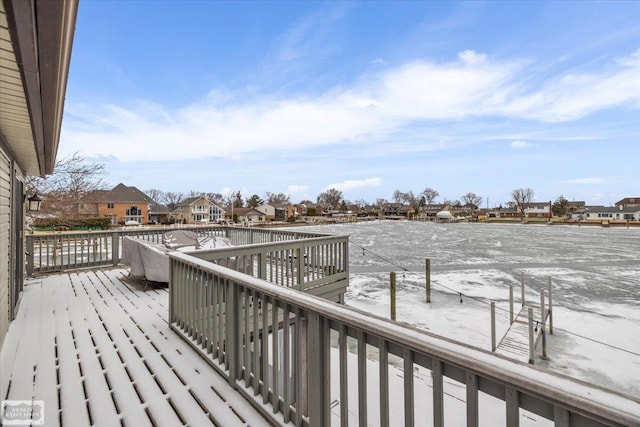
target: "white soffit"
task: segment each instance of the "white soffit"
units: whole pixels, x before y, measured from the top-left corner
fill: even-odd
[[[0,0],[0,128],[11,148],[28,174],[39,175],[39,166],[32,129],[30,117],[21,76],[11,41],[11,36],[9,32],[7,18],[3,3]]]

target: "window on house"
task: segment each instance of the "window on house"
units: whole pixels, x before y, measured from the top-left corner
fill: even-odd
[[[107,202],[107,207],[108,209],[112,209],[114,208],[114,204],[113,202],[109,202],[108,204]]]

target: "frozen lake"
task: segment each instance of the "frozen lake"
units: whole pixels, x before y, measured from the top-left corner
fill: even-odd
[[[348,234],[350,238],[350,285],[345,299],[347,304],[378,315],[389,317],[389,271],[397,272],[397,320],[486,349],[490,351],[490,301],[496,301],[498,341],[508,327],[509,285],[514,285],[516,307],[520,298],[520,275],[524,272],[527,300],[540,301],[539,292],[550,276],[553,284],[554,334],[548,338],[549,360],[536,359],[538,365],[640,398],[640,229],[536,225],[468,223],[442,224],[416,222],[376,221],[363,223],[307,227],[302,229],[334,234]],[[431,258],[432,274],[432,304],[425,303],[425,258]]]

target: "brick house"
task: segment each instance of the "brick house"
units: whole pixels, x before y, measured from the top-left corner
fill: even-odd
[[[125,185],[120,183],[111,190],[102,195],[97,202],[97,211],[99,218],[111,218],[111,224],[132,224],[136,223],[142,225],[167,221],[169,213],[168,209],[159,204],[150,198],[144,193],[135,187]]]

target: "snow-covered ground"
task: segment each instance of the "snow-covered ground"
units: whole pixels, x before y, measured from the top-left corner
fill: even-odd
[[[551,276],[553,287],[554,334],[548,337],[549,360],[536,359],[538,365],[640,398],[640,229],[508,224],[440,224],[416,222],[376,221],[364,223],[308,227],[302,229],[328,233],[350,235],[350,255],[351,275],[345,303],[379,315],[389,316],[389,271],[397,271],[397,320],[486,349],[490,349],[490,302],[495,300],[498,339],[506,332],[509,322],[509,285],[513,285],[516,303],[520,298],[520,276],[524,273],[527,300],[539,301],[539,291]],[[432,304],[425,303],[425,258],[431,258]]]

